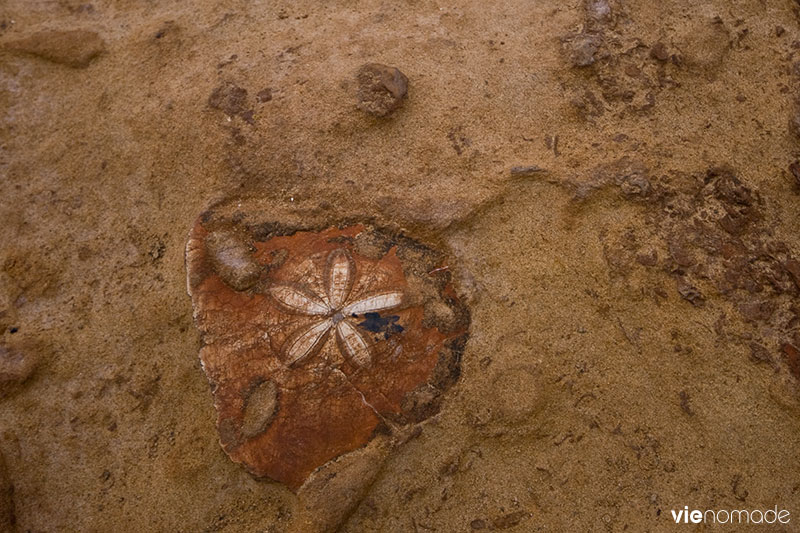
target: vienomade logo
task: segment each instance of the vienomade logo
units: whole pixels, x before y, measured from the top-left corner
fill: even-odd
[[[773,509],[763,511],[758,509],[752,510],[727,510],[723,509],[715,510],[709,509],[704,511],[698,510],[691,510],[685,505],[684,509],[671,511],[672,517],[676,523],[693,524],[701,523],[710,524],[788,524],[790,521],[790,511],[783,509],[779,511],[777,506]]]

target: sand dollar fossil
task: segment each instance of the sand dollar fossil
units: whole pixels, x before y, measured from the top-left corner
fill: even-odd
[[[469,314],[450,285],[450,273],[443,254],[399,233],[357,223],[294,227],[237,213],[208,211],[194,225],[187,244],[187,278],[197,327],[201,330],[204,345],[200,353],[203,368],[211,384],[218,415],[217,423],[222,447],[234,461],[242,463],[252,474],[277,480],[296,491],[314,470],[342,454],[361,448],[377,434],[418,422],[437,412],[444,392],[459,378],[461,357],[469,325]]]

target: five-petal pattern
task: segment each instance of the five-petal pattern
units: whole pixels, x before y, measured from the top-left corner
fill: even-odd
[[[305,287],[284,283],[273,284],[269,289],[269,293],[282,308],[290,313],[318,317],[317,321],[300,328],[289,336],[282,348],[284,363],[290,366],[321,350],[333,328],[341,352],[357,367],[364,367],[371,362],[370,344],[353,322],[357,316],[396,308],[402,303],[403,293],[399,291],[388,291],[378,292],[348,303],[356,273],[356,264],[346,249],[339,248],[329,253],[323,275],[325,294],[320,296]]]

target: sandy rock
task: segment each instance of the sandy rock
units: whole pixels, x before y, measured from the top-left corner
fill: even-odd
[[[628,2],[624,0],[506,3],[489,10],[482,2],[375,4],[372,9],[331,10],[325,3],[191,2],[10,1],[0,2],[0,95],[4,239],[0,268],[0,345],[37,339],[40,366],[0,404],[1,448],[12,478],[18,531],[286,531],[292,519],[320,524],[328,512],[345,517],[341,531],[624,531],[658,531],[699,479],[702,494],[736,506],[794,505],[786,491],[799,477],[800,378],[795,377],[800,285],[798,218],[800,137],[789,131],[800,73],[795,2]],[[463,355],[463,374],[419,440],[393,456],[371,486],[342,483],[344,495],[335,495],[342,472],[301,501],[282,484],[254,479],[218,449],[213,398],[195,355],[201,341],[191,323],[192,307],[181,286],[181,247],[194,215],[212,200],[241,197],[214,209],[253,227],[252,242],[266,241],[287,226],[311,233],[352,217],[406,232],[442,251],[444,258],[414,273],[435,287],[449,278],[458,297],[474,309],[473,337]],[[80,71],[5,47],[47,28],[95,30],[109,50]],[[382,119],[357,109],[357,70],[372,60],[399,67],[414,81],[414,100]],[[288,397],[273,394],[271,372],[234,390],[243,439],[258,438],[279,419]],[[257,303],[282,258],[255,250],[263,274],[246,292],[219,282],[221,292],[243,302]],[[573,67],[559,39],[569,32],[592,34],[601,40],[590,67]],[[271,340],[277,351],[280,341],[259,321],[234,357],[247,355],[255,375]],[[474,470],[453,476],[439,475],[437,466],[455,450],[475,448]],[[765,202],[755,202],[704,170],[727,163]],[[413,416],[437,402],[436,392],[423,386],[402,400]],[[459,324],[446,300],[418,310],[434,324]],[[363,238],[352,245],[379,259],[391,241]],[[608,166],[622,157],[641,161],[646,174]],[[750,493],[745,504],[735,498],[731,484],[737,475]],[[683,299],[674,283],[681,277],[685,297],[707,299],[702,309]],[[510,172],[514,165],[546,167],[547,172]],[[364,408],[354,393],[347,420]],[[269,215],[253,221],[249,204]],[[681,409],[681,390],[694,416]],[[208,106],[214,87],[226,86]],[[210,262],[197,279],[216,271]]]
[[[563,48],[572,66],[579,68],[590,66],[595,63],[597,54],[602,43],[601,36],[592,33],[580,32],[582,33],[568,35],[562,39]]]
[[[19,290],[8,275],[4,272],[0,272],[0,333],[14,327],[17,320],[17,310],[14,304],[14,300],[19,296]]]
[[[24,383],[34,372],[38,364],[38,357],[30,351],[3,345],[0,345],[0,398],[14,386]]]
[[[248,106],[247,101],[248,93],[246,89],[238,86],[232,82],[225,82],[214,89],[208,99],[207,103],[210,108],[220,110],[230,117],[237,116],[241,117],[244,121],[250,124],[254,124],[253,111]],[[262,101],[262,93],[259,93],[258,101]],[[269,98],[271,100],[271,93]]]
[[[794,345],[787,343],[782,346],[782,351],[790,372],[796,379],[800,379],[800,351]]]
[[[693,285],[687,280],[684,278],[679,278],[676,283],[678,292],[682,298],[690,302],[693,306],[700,307],[705,304],[705,298],[698,288]]]
[[[670,56],[669,51],[666,45],[661,42],[657,42],[651,47],[649,55],[651,58],[661,62],[666,62]]]
[[[522,178],[526,177],[530,177],[546,172],[546,170],[536,165],[521,165],[519,166],[515,166],[510,169],[510,173],[512,177]]]
[[[8,474],[2,454],[0,454],[0,531],[5,532],[11,532],[15,531],[15,520],[13,500],[13,486],[9,478]]]
[[[391,451],[399,443],[390,437],[382,436],[375,439],[363,448],[342,456],[315,471],[298,492],[299,510],[289,530],[290,533],[320,533],[334,531],[354,510],[362,500],[377,477]]]
[[[800,192],[800,161],[796,160],[790,164],[789,169],[793,179],[795,192]],[[800,127],[800,115],[795,114],[792,120],[792,124],[797,123]],[[800,129],[796,129],[795,131],[800,131]],[[795,126],[792,127],[795,128]]]
[[[605,22],[611,19],[612,9],[607,0],[585,0],[584,7],[588,20],[598,22]]]
[[[397,196],[381,196],[376,199],[377,206],[381,211],[394,219],[410,225],[428,227],[439,229],[445,228],[454,223],[467,219],[472,212],[480,206],[477,200],[466,196],[454,196],[447,198],[425,198],[412,202]]]
[[[791,115],[789,119],[789,129],[796,137],[800,137],[800,102],[796,101],[793,105]],[[794,168],[793,170],[790,166],[790,170],[794,173]]]
[[[793,259],[788,259],[784,264],[785,270],[789,273],[798,289],[800,289],[800,261]]]
[[[546,406],[546,395],[541,377],[533,365],[520,365],[498,373],[493,380],[493,387],[496,392],[488,402],[492,414],[491,419],[491,425],[493,429],[523,428],[528,426]]]
[[[37,32],[27,37],[6,43],[5,48],[14,52],[29,54],[56,63],[75,68],[85,68],[98,56],[105,51],[105,44],[102,38],[95,32],[87,30],[46,30]]]
[[[394,67],[376,63],[370,63],[362,66],[357,73],[358,89],[358,107],[369,114],[380,117],[387,116],[403,105],[403,101],[407,97],[408,79],[401,71]]]
[[[730,35],[724,23],[718,18],[708,19],[699,18],[689,20],[687,24],[681,27],[674,41],[677,48],[682,52],[682,56],[687,65],[700,69],[713,69],[721,64],[731,49]]]

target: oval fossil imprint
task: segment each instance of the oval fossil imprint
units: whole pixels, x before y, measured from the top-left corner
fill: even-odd
[[[193,301],[195,321],[204,338],[200,358],[212,388],[218,415],[217,425],[222,446],[233,460],[244,464],[252,474],[277,480],[296,491],[313,471],[338,456],[366,445],[375,435],[421,421],[438,411],[442,393],[458,379],[470,314],[454,293],[442,253],[400,234],[360,224],[300,230],[269,222],[247,223],[241,214],[227,217],[207,211],[195,224],[187,244],[188,289]]]

